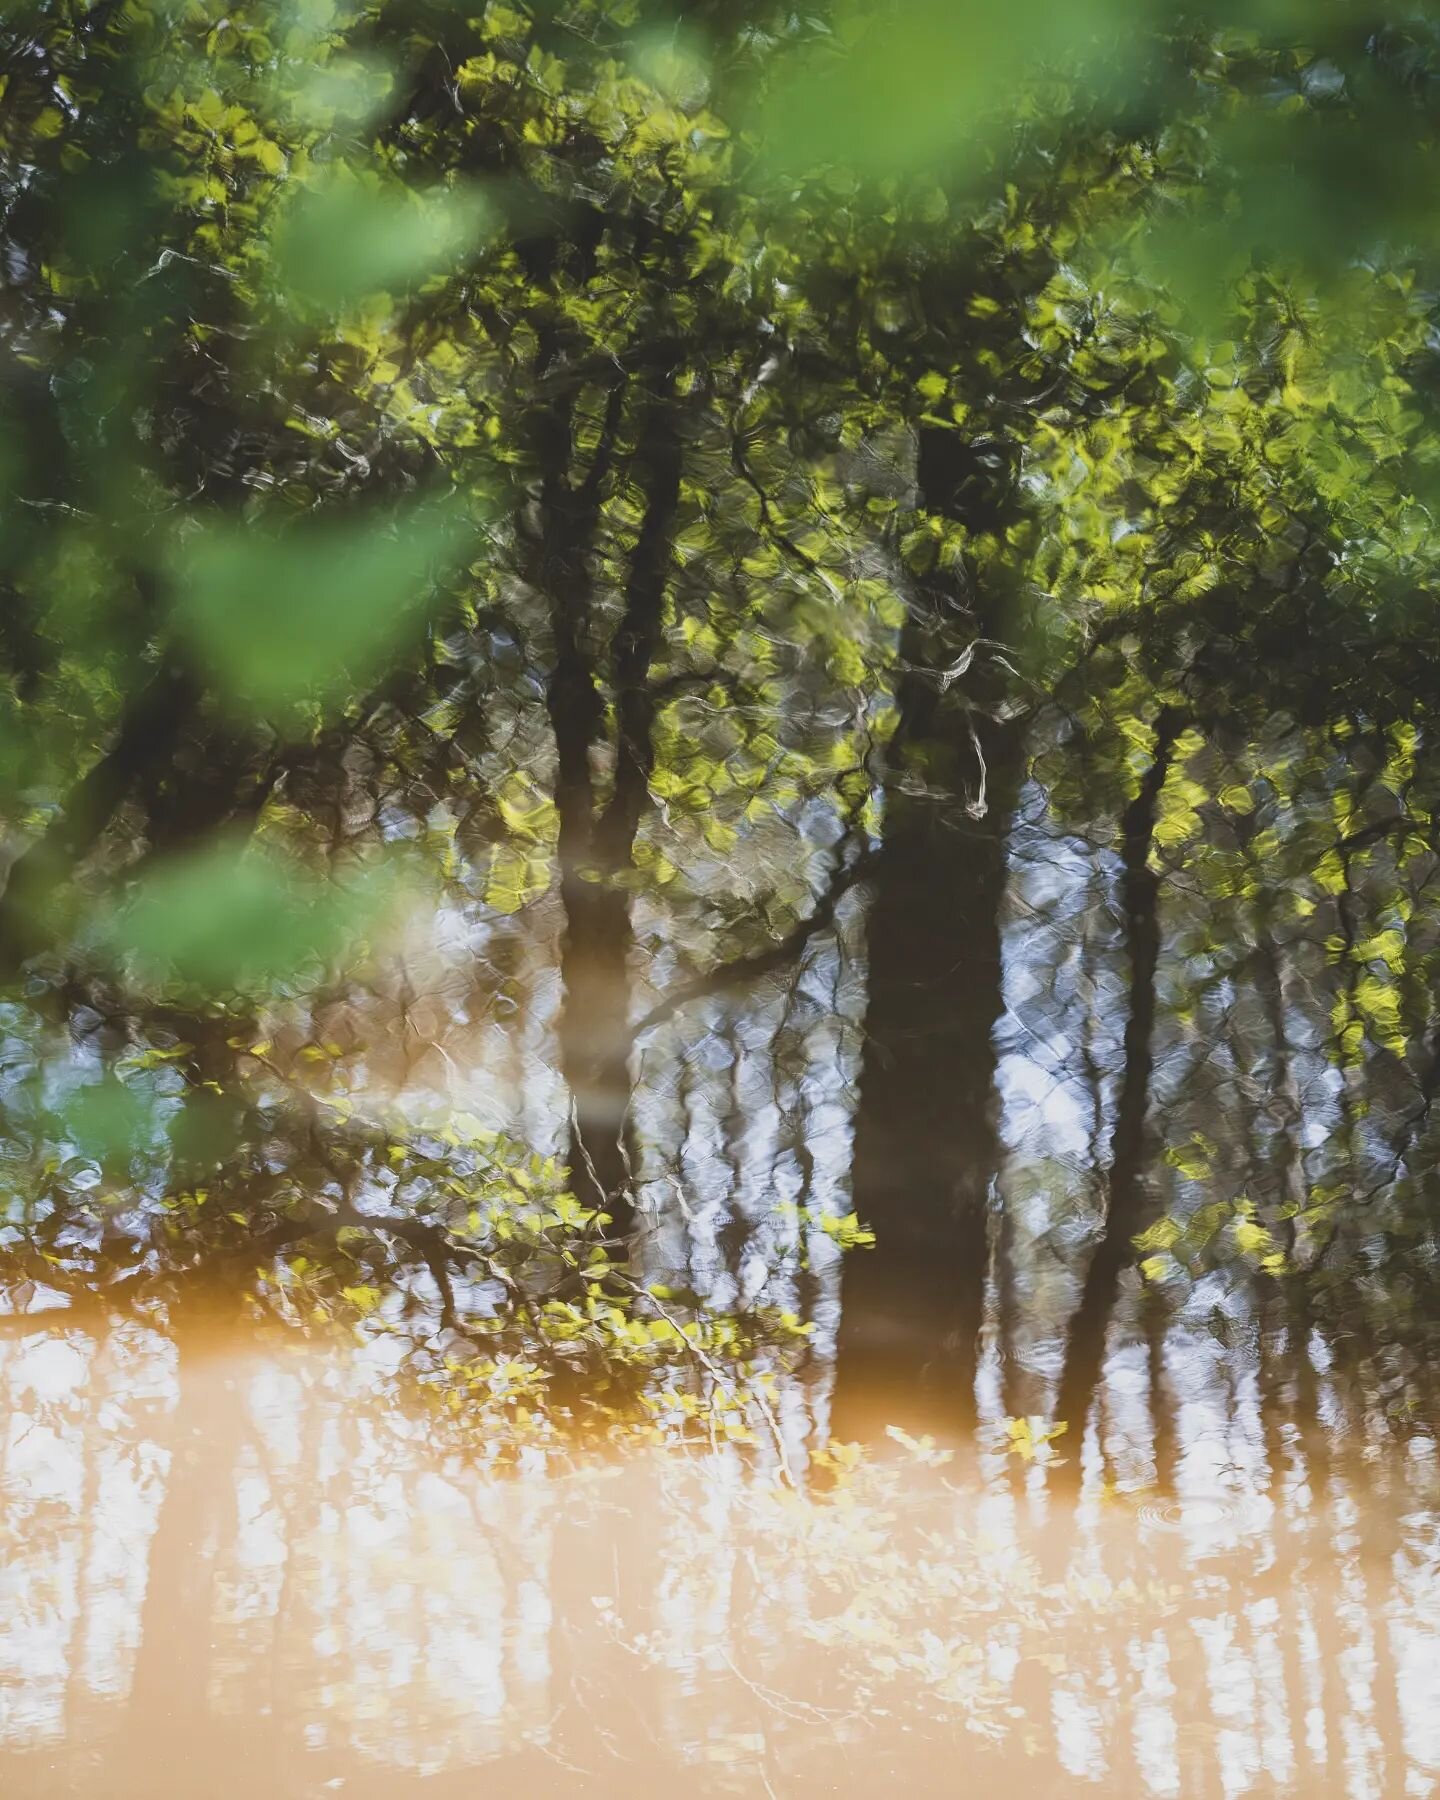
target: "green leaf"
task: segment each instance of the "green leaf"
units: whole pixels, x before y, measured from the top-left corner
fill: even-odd
[[[275,230],[275,271],[280,299],[332,312],[375,292],[402,292],[485,244],[493,221],[493,210],[478,188],[418,191],[382,187],[348,173],[337,172],[298,195]]]
[[[109,926],[113,950],[130,960],[138,979],[161,988],[175,984],[212,992],[261,993],[329,962],[355,933],[375,919],[394,899],[394,884],[379,873],[342,888],[286,862],[273,853],[221,839],[197,851],[171,859],[145,876],[128,907]]]
[[[264,713],[285,709],[306,698],[332,700],[354,690],[376,674],[387,654],[423,614],[439,577],[454,563],[464,526],[455,503],[434,503],[401,513],[307,520],[283,530],[226,521],[188,532],[172,555],[172,575],[180,593],[175,622],[231,700]]]

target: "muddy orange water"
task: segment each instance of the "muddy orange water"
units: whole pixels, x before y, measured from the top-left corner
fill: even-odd
[[[487,1468],[447,1452],[418,1416],[395,1403],[366,1355],[207,1340],[177,1348],[154,1331],[126,1325],[99,1336],[55,1330],[0,1343],[0,1388],[9,1414],[0,1449],[0,1791],[8,1796],[301,1797],[646,1794],[873,1794],[1410,1796],[1432,1793],[1440,1770],[1440,1521],[1432,1443],[1418,1438],[1394,1455],[1291,1440],[1246,1463],[1244,1419],[1193,1425],[1173,1497],[1110,1491],[1064,1503],[998,1460],[961,1471],[922,1443],[826,1476],[810,1497],[740,1453],[639,1452],[590,1469]]]

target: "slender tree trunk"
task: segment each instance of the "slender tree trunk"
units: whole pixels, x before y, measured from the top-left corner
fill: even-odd
[[[1149,866],[1161,796],[1184,723],[1180,713],[1163,707],[1156,721],[1151,764],[1123,818],[1121,895],[1127,937],[1129,1012],[1124,1038],[1124,1063],[1112,1137],[1105,1220],[1072,1321],[1053,1416],[1069,1428],[1067,1469],[1077,1482],[1085,1422],[1102,1373],[1106,1335],[1120,1277],[1132,1254],[1132,1241],[1142,1224],[1145,1201],[1144,1175],[1146,1126],[1153,1069],[1156,1008],[1155,980],[1160,948],[1160,879]]]
[[[560,1024],[562,1066],[579,1119],[589,1107],[579,1026],[593,999],[586,987],[591,938],[600,936],[587,893],[594,822],[594,780],[590,755],[602,732],[604,713],[591,645],[593,585],[591,564],[602,496],[603,477],[619,428],[624,386],[617,383],[596,458],[583,481],[572,480],[574,430],[571,399],[564,393],[532,416],[531,429],[540,482],[525,574],[548,605],[555,654],[545,694],[557,755],[554,797],[558,815],[558,856],[566,929],[562,952],[563,997]],[[584,1134],[578,1123],[570,1144],[571,1188],[592,1200],[598,1183],[603,1197],[603,1175],[597,1167],[593,1180],[586,1167]],[[559,355],[557,345],[548,338],[541,342],[541,373]]]
[[[630,875],[637,832],[649,799],[655,702],[648,672],[660,644],[683,457],[671,374],[667,372],[645,410],[636,457],[645,494],[644,511],[631,562],[624,612],[611,656],[617,735],[613,789],[602,812],[595,814],[589,756],[599,702],[594,669],[571,628],[557,628],[557,671],[551,686],[551,714],[560,754],[561,888],[566,924],[561,967],[564,996],[560,1027],[561,1059],[573,1104],[570,1158],[573,1191],[609,1212],[618,1235],[632,1226],[631,1165],[626,1139],[631,1087],[630,957],[632,948]]]
[[[1177,1398],[1168,1379],[1166,1353],[1172,1314],[1163,1293],[1156,1287],[1145,1296],[1144,1319],[1146,1338],[1152,1457],[1155,1489],[1162,1494],[1174,1494],[1178,1471],[1180,1446],[1176,1426]]]

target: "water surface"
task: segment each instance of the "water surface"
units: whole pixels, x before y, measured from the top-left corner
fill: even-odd
[[[1384,1450],[1323,1426],[1301,1430],[1242,1363],[1226,1397],[1202,1379],[1172,1425],[1177,1464],[1163,1489],[1137,1471],[1075,1495],[1017,1455],[951,1456],[923,1439],[886,1438],[855,1466],[823,1454],[801,1469],[775,1446],[632,1449],[596,1459],[525,1450],[505,1461],[455,1449],[438,1417],[398,1386],[383,1342],[354,1348],[210,1328],[180,1336],[122,1324],[107,1332],[33,1331],[2,1344],[0,1770],[7,1793],[195,1796],[470,1795],[520,1780],[531,1793],[849,1794],[897,1783],[927,1795],[1003,1781],[1015,1794],[1388,1796],[1431,1793],[1440,1769],[1440,1491],[1432,1439]],[[1311,1367],[1333,1420],[1341,1385]]]

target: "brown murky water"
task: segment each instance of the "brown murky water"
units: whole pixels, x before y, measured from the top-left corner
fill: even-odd
[[[0,1791],[33,1800],[72,1794],[206,1800],[245,1796],[473,1796],[522,1786],[531,1794],[955,1794],[998,1787],[1011,1794],[1393,1796],[1431,1794],[1440,1775],[1440,1501],[1432,1442],[1381,1454],[1287,1431],[1260,1443],[1256,1417],[1190,1421],[1175,1497],[1091,1490],[1083,1503],[1046,1496],[1039,1471],[993,1457],[963,1471],[924,1443],[846,1469],[812,1467],[810,1496],[736,1453],[641,1452],[586,1470],[548,1468],[537,1452],[502,1470],[457,1457],[394,1395],[374,1354],[167,1339],[127,1325],[103,1335],[36,1331],[0,1344],[6,1424],[0,1444]]]

